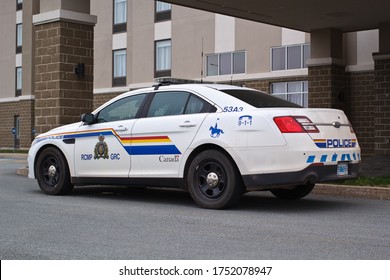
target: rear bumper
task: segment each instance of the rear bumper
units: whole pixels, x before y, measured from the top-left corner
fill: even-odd
[[[348,170],[348,175],[338,176],[337,173],[337,165],[321,165],[313,164],[300,171],[292,172],[275,173],[243,175],[243,180],[247,190],[271,190],[285,187],[286,188],[293,186],[311,183],[328,182],[344,180],[357,178],[360,172],[360,163],[349,163]]]

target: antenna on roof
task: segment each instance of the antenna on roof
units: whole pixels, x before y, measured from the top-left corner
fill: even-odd
[[[203,79],[204,63],[204,38],[202,35],[201,50],[201,69],[200,73],[201,83],[203,83]]]

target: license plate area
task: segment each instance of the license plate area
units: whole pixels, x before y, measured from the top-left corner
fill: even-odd
[[[349,175],[349,163],[347,162],[338,162],[337,167],[337,176],[344,176]]]

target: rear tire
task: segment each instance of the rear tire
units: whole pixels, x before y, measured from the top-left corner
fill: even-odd
[[[243,186],[241,176],[236,167],[228,157],[223,153],[217,150],[207,150],[198,154],[192,161],[189,167],[187,176],[186,178],[188,189],[194,201],[201,207],[211,209],[217,209],[226,208],[238,202],[243,193]]]
[[[309,184],[303,185],[298,185],[292,189],[284,189],[272,190],[271,193],[275,196],[281,199],[294,200],[300,199],[306,196],[311,193],[315,185],[316,184],[307,183]]]
[[[49,147],[42,151],[39,156],[36,164],[36,168],[35,172],[38,183],[39,186],[44,193],[52,195],[63,195],[68,193],[72,191],[74,187],[70,180],[70,175],[68,166],[66,161],[62,153],[57,149],[53,147]]]

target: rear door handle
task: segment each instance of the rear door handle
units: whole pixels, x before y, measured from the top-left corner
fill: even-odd
[[[196,123],[192,123],[191,121],[186,121],[182,123],[178,126],[183,127],[195,127],[196,125]]]

